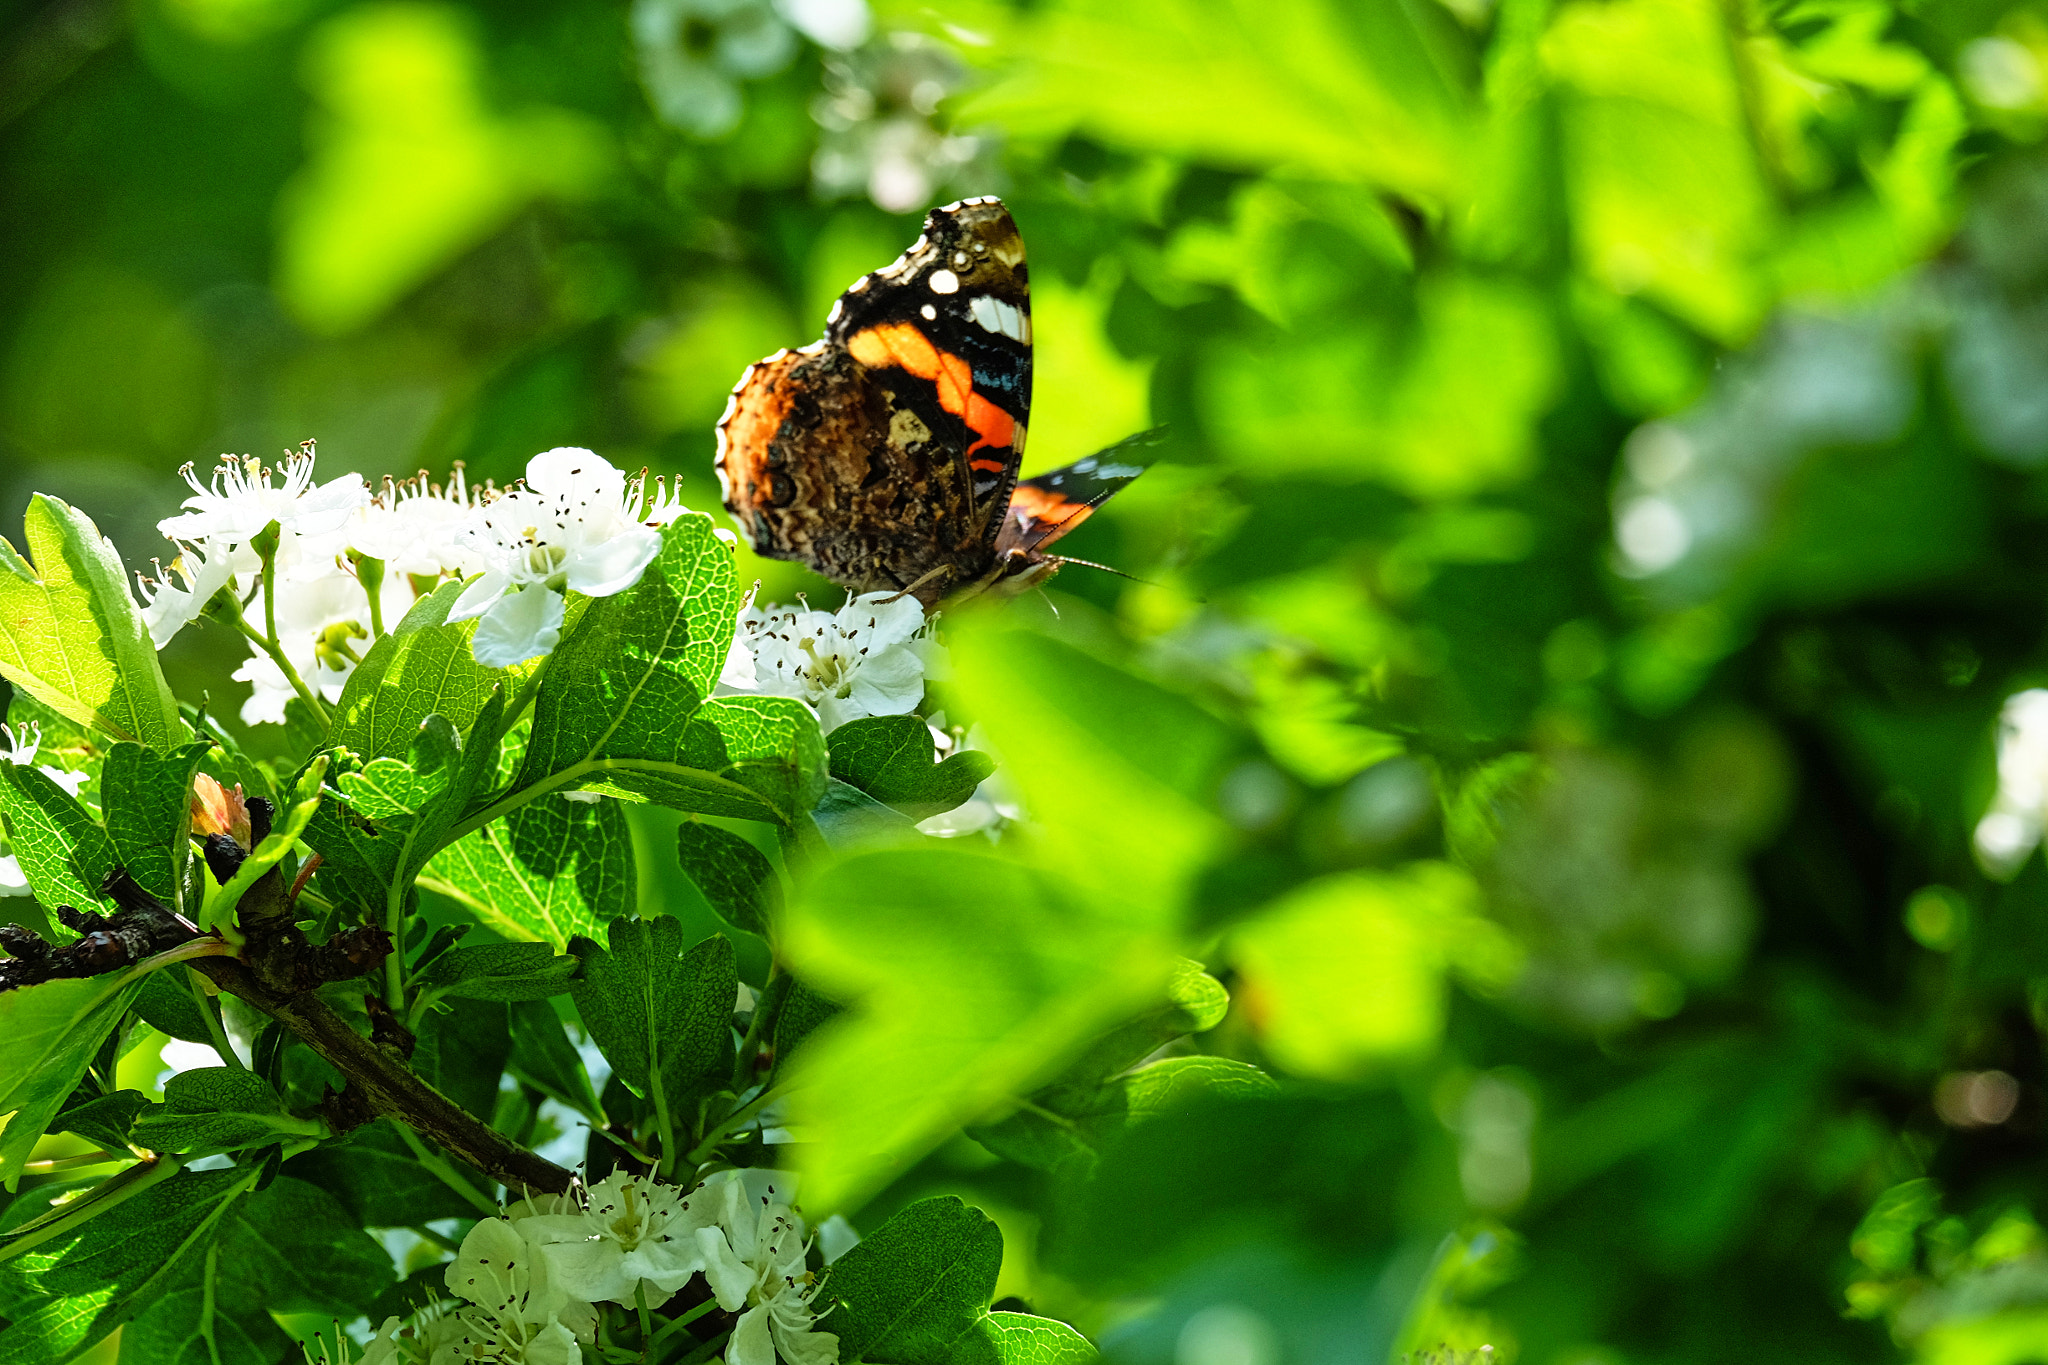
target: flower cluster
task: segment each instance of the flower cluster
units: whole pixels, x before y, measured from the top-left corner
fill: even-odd
[[[234,677],[253,686],[240,711],[244,724],[282,723],[294,695],[336,702],[368,644],[423,596],[451,578],[465,583],[447,619],[477,621],[471,651],[487,667],[511,668],[552,652],[560,641],[570,592],[602,598],[634,587],[661,549],[663,529],[688,510],[662,482],[627,474],[587,449],[558,447],[531,458],[523,479],[506,489],[469,487],[459,464],[444,484],[422,475],[373,490],[355,473],[318,483],[315,447],[308,441],[273,470],[252,459],[227,457],[207,484],[187,466],[185,511],[158,524],[179,549],[171,564],[140,580],[144,621],[158,649],[205,611],[236,626],[252,645]],[[922,605],[904,593],[853,595],[838,611],[756,604],[751,592],[740,612],[720,691],[799,698],[816,710],[826,731],[858,717],[911,713],[923,700],[925,679],[939,658]]]
[[[778,1355],[789,1365],[835,1365],[839,1351],[835,1335],[815,1330],[815,1278],[806,1265],[810,1244],[800,1215],[776,1194],[777,1171],[725,1171],[688,1192],[620,1171],[573,1195],[521,1203],[472,1227],[445,1274],[447,1289],[463,1303],[452,1312],[432,1308],[407,1322],[388,1317],[366,1349],[360,1365],[449,1365],[494,1361],[503,1365],[580,1365],[595,1339],[600,1304],[657,1311],[700,1274],[717,1308],[738,1315],[723,1356],[728,1365],[774,1365]]]

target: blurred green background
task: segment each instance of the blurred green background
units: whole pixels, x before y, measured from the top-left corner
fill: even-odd
[[[1187,772],[1203,850],[1183,933],[1236,998],[1201,1050],[1258,1062],[1287,1079],[1280,1098],[1156,1122],[1077,1188],[958,1138],[878,1195],[872,1216],[933,1188],[967,1192],[1010,1234],[1003,1292],[1084,1326],[1119,1360],[1204,1365],[1360,1359],[1444,1342],[1540,1365],[1913,1359],[1959,1365],[2048,1361],[2047,1104],[2048,873],[2039,854],[2041,759],[2011,758],[2004,843],[1973,835],[1999,789],[1998,718],[2008,697],[2048,676],[2048,6],[1863,0],[944,0],[499,0],[471,5],[284,0],[8,0],[0,54],[0,504],[43,489],[86,507],[136,564],[160,553],[181,463],[319,440],[323,471],[513,478],[536,450],[571,443],[678,478],[693,506],[715,506],[711,426],[748,361],[817,336],[833,296],[908,244],[926,207],[968,194],[1003,194],[1031,250],[1039,369],[1028,474],[1164,421],[1164,461],[1067,543],[1147,581],[1070,570],[1015,617],[1180,699],[1161,736],[1222,735]],[[188,630],[165,658],[181,694],[235,695],[220,639]],[[1145,842],[1168,817],[1102,800],[1103,839]],[[773,598],[823,584],[749,558]],[[644,856],[652,901],[695,899]]]

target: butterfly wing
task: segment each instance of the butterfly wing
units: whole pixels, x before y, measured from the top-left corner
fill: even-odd
[[[1032,343],[1027,267],[1021,235],[1002,201],[991,197],[966,201],[932,211],[918,240],[900,259],[857,282],[835,305],[827,330],[827,341],[844,348],[893,399],[897,423],[953,452],[979,524],[990,529],[1014,482],[1023,451],[1031,399]]]
[[[856,281],[833,307],[823,340],[750,366],[719,425],[718,468],[728,510],[764,556],[801,560],[833,580],[860,590],[929,583],[933,594],[984,574],[994,562],[993,544],[1021,457],[1029,410],[1031,365],[1028,277],[1021,238],[1001,201],[981,198],[933,210],[918,241],[895,262]]]
[[[1144,450],[1159,443],[1166,429],[1156,428],[1133,436],[1073,464],[1016,484],[996,540],[998,558],[1016,551],[1040,552],[1075,529],[1102,503],[1140,476],[1149,465]]]

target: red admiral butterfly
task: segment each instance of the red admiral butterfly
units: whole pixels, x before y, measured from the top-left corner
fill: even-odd
[[[857,280],[832,307],[823,339],[797,350],[782,350],[747,369],[718,424],[717,468],[725,506],[762,556],[798,561],[854,591],[902,590],[928,605],[992,590],[1007,595],[1041,583],[1067,561],[1046,550],[1143,470],[1127,453],[1146,434],[1038,478],[1017,481],[1031,402],[1032,337],[1025,248],[1010,213],[997,198],[986,197],[934,209],[916,243],[894,262]]]

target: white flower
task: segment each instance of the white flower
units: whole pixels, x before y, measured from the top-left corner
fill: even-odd
[[[834,614],[800,606],[754,606],[751,594],[739,617],[738,630],[720,681],[729,691],[800,698],[815,708],[827,733],[850,720],[873,715],[908,714],[922,701],[930,644],[923,607],[910,595],[878,592],[852,598]]]
[[[330,702],[337,701],[356,663],[337,647],[362,642],[367,633],[362,624],[368,617],[367,601],[356,578],[329,561],[323,572],[301,561],[284,565],[278,576],[278,598],[275,614],[280,645],[302,680]],[[296,693],[280,667],[265,653],[253,647],[250,655],[230,677],[252,684],[252,693],[240,707],[244,724],[284,723],[286,705]]]
[[[707,1279],[722,1310],[741,1313],[725,1352],[726,1365],[775,1365],[777,1354],[790,1365],[837,1365],[839,1340],[834,1334],[812,1330],[817,1316],[809,1305],[817,1283],[806,1265],[807,1243],[801,1218],[776,1196],[773,1185],[757,1199],[749,1195],[745,1172],[723,1172],[715,1176],[693,1197],[713,1199],[717,1226],[700,1229],[696,1235],[705,1255]]]
[[[181,505],[192,510],[160,522],[158,529],[174,542],[203,542],[223,548],[242,545],[275,520],[283,531],[330,544],[347,526],[351,513],[369,499],[368,489],[359,475],[349,473],[318,487],[313,484],[315,453],[312,441],[306,443],[274,472],[252,457],[223,456],[210,487],[201,484],[190,463],[180,471],[194,491]],[[283,476],[283,484],[273,483],[274,474]]]
[[[2030,688],[2007,699],[2001,715],[1997,757],[1998,789],[1992,805],[1975,828],[1974,842],[1980,859],[1995,876],[2008,876],[2017,871],[2041,840],[2048,817],[2048,690]]]
[[[404,481],[385,480],[383,488],[354,512],[345,533],[346,547],[384,563],[387,620],[396,615],[390,604],[409,605],[414,598],[412,579],[437,580],[448,573],[464,577],[483,571],[486,564],[463,532],[480,502],[469,491],[461,462],[456,462],[445,485],[432,483],[426,471]]]
[[[138,586],[144,603],[142,615],[155,647],[160,650],[186,625],[196,618],[213,596],[235,578],[232,551],[226,547],[215,548],[209,556],[197,545],[184,547],[167,569],[157,561],[158,578],[153,580],[137,574]]]
[[[479,662],[495,667],[509,667],[550,652],[558,642],[564,612],[563,593],[570,589],[591,597],[610,596],[633,586],[660,550],[661,534],[643,520],[644,488],[601,457],[581,448],[557,448],[532,457],[522,485],[474,510],[464,535],[484,566],[483,575],[468,585],[450,613],[450,621],[483,617],[472,650]],[[684,509],[669,502],[664,490],[658,493],[658,512],[671,520]]]
[[[460,1361],[527,1362],[531,1365],[579,1365],[581,1355],[576,1337],[589,1337],[595,1329],[596,1315],[589,1304],[572,1298],[553,1278],[547,1258],[519,1231],[519,1225],[505,1219],[485,1218],[470,1230],[444,1275],[448,1290],[470,1304],[452,1316],[432,1354],[434,1365]]]
[[[694,1234],[711,1220],[702,1198],[695,1213],[679,1189],[616,1171],[587,1192],[583,1209],[563,1214],[543,1214],[519,1220],[519,1232],[543,1251],[554,1283],[570,1296],[594,1303],[608,1301],[632,1308],[643,1289],[648,1308],[661,1306],[693,1276],[704,1270],[704,1256]]]
[[[0,740],[5,746],[0,752],[0,760],[19,766],[27,766],[34,763],[41,746],[41,729],[34,722],[25,722],[17,726],[0,725]],[[38,770],[75,798],[92,775],[82,771],[69,771],[49,765],[41,765]]]

